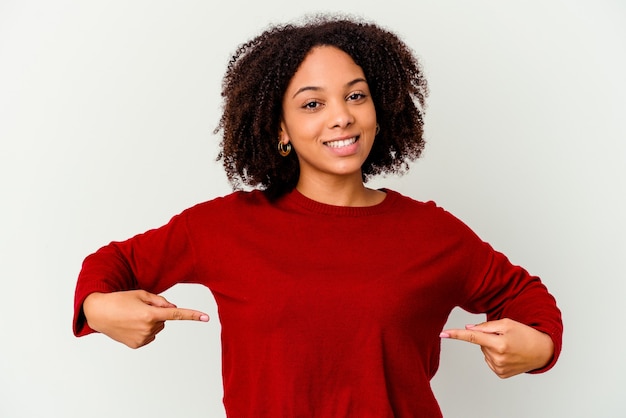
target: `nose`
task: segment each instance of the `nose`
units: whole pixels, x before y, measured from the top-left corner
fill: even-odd
[[[351,111],[349,105],[343,100],[334,104],[329,110],[329,128],[345,128],[349,126],[354,123],[354,117]]]

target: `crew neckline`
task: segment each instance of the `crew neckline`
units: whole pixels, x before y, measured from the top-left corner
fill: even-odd
[[[378,214],[387,211],[394,203],[398,197],[398,193],[385,188],[377,189],[387,194],[382,201],[372,206],[359,206],[355,207],[349,206],[339,206],[319,202],[307,197],[295,188],[289,192],[281,199],[283,204],[289,206],[296,206],[310,212],[324,215],[343,216],[365,216]]]

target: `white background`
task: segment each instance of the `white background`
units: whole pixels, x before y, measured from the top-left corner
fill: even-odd
[[[404,178],[375,180],[373,187],[388,186],[422,200],[433,199],[465,221],[480,235],[519,264],[541,276],[560,304],[565,322],[564,347],[560,363],[548,374],[500,380],[488,370],[477,347],[445,340],[440,371],[432,383],[446,417],[626,417],[623,398],[626,385],[624,351],[626,168],[626,5],[619,1],[367,1],[263,2],[161,1],[50,1],[0,0],[0,281],[0,417],[223,417],[218,319],[210,292],[202,287],[178,286],[165,295],[178,305],[210,312],[211,323],[170,323],[154,344],[134,351],[98,335],[77,339],[70,333],[74,285],[83,258],[102,245],[160,225],[188,206],[230,192],[220,165],[215,160],[219,138],[212,134],[220,116],[220,82],[233,49],[269,25],[316,11],[344,11],[376,21],[401,35],[421,58],[431,87],[427,117],[427,150]],[[458,312],[451,317],[450,325],[459,326],[480,320]]]

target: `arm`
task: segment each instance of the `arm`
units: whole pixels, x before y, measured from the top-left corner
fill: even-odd
[[[453,329],[442,331],[441,337],[461,340],[480,345],[488,365],[499,376],[503,378],[526,372],[539,373],[549,370],[557,361],[561,348],[563,327],[560,312],[553,297],[538,277],[530,275],[526,270],[513,264],[503,255],[471,233],[466,239],[468,245],[464,245],[467,262],[465,273],[466,280],[463,282],[465,298],[460,307],[472,313],[487,313],[487,322],[475,326],[471,325],[463,329]]]
[[[137,348],[154,340],[155,335],[163,329],[165,321],[172,319],[208,320],[208,316],[201,312],[178,308],[157,294],[179,282],[195,282],[195,259],[193,249],[188,238],[185,215],[175,216],[166,226],[143,233],[123,242],[113,242],[87,257],[84,262],[77,281],[75,297],[74,330],[75,335],[80,336],[98,331],[133,348]]]

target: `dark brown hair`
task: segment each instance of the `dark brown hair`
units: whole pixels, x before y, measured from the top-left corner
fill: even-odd
[[[235,190],[245,185],[265,189],[271,197],[276,198],[294,188],[298,181],[299,169],[297,155],[293,152],[287,157],[281,157],[277,151],[278,136],[281,117],[283,96],[291,79],[311,48],[322,45],[333,46],[346,52],[364,72],[373,100],[380,129],[369,155],[362,167],[363,181],[377,174],[403,174],[408,168],[408,163],[419,157],[424,146],[423,131],[425,99],[428,93],[427,84],[415,55],[399,37],[375,24],[356,19],[330,15],[307,16],[300,24],[274,25],[251,40],[239,46],[229,62],[222,86],[223,113],[215,133],[224,130],[218,160],[222,160],[229,181]]]

